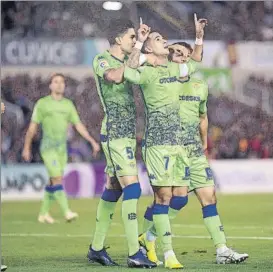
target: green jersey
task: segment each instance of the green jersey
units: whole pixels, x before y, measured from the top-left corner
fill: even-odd
[[[43,134],[41,146],[41,152],[48,150],[54,150],[66,152],[67,132],[68,127],[69,123],[76,124],[80,122],[80,118],[74,105],[71,100],[64,98],[60,100],[56,100],[51,97],[53,96],[46,96],[46,97],[39,99],[35,105],[31,121],[41,125]]]
[[[145,140],[146,147],[162,145],[180,145],[182,140],[182,131],[179,110],[180,110],[179,97],[179,93],[181,85],[179,81],[180,73],[180,65],[169,61],[165,66],[163,65],[155,67],[148,65],[136,69],[132,69],[128,67],[125,68],[124,77],[129,81],[136,84],[139,84],[141,88],[146,108],[146,127]],[[195,72],[196,68],[195,62],[190,62],[188,65],[189,73]]]
[[[181,122],[183,130],[183,145],[193,145],[196,147],[194,152],[197,156],[198,150],[202,153],[202,146],[199,127],[200,127],[200,115],[207,114],[207,107],[208,87],[207,83],[201,80],[195,78],[191,78],[188,82],[181,84],[180,89],[180,93],[179,97],[180,103],[180,110]]]
[[[101,130],[101,134],[106,135],[108,140],[111,140],[123,138],[128,138],[135,139],[136,135],[136,112],[134,100],[132,87],[129,82],[125,81],[119,84],[109,83],[104,78],[104,74],[107,70],[120,67],[125,64],[120,60],[111,55],[107,50],[103,53],[98,55],[94,58],[93,64],[94,74],[96,82],[97,88],[104,110],[105,115],[102,124]]]

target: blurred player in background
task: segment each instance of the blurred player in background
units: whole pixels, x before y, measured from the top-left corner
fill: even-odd
[[[45,193],[38,219],[39,223],[55,223],[54,219],[50,216],[49,211],[53,200],[57,200],[58,203],[66,220],[71,221],[77,218],[79,214],[72,212],[69,208],[68,201],[62,183],[64,170],[67,163],[67,131],[69,123],[73,124],[82,137],[86,139],[92,146],[94,157],[99,152],[100,148],[96,141],[91,137],[86,128],[81,122],[76,109],[72,101],[64,97],[65,83],[65,77],[61,74],[54,74],[51,78],[49,87],[51,91],[51,94],[38,100],[34,108],[30,125],[26,134],[23,152],[22,155],[25,161],[30,161],[31,157],[31,148],[33,137],[36,135],[39,125],[41,125],[43,135],[40,148],[41,156],[43,160],[50,178],[49,183],[45,189]]]
[[[97,88],[104,110],[105,115],[102,123],[101,132],[101,141],[107,164],[106,168],[107,178],[106,186],[101,198],[97,209],[96,226],[94,236],[87,255],[90,262],[97,262],[103,265],[110,266],[117,265],[109,256],[104,247],[105,238],[111,223],[117,201],[123,192],[122,211],[122,216],[129,252],[129,256],[127,262],[129,267],[155,267],[155,263],[150,262],[144,254],[139,250],[138,237],[137,204],[141,193],[141,189],[138,179],[135,155],[136,145],[136,113],[133,92],[130,82],[124,81],[123,75],[125,59],[132,65],[137,67],[139,62],[139,57],[137,44],[144,42],[148,35],[150,29],[145,25],[141,25],[138,31],[138,41],[136,45],[136,35],[133,24],[129,21],[125,20],[117,20],[110,26],[108,40],[110,44],[110,49],[95,57],[93,63],[94,75],[96,82]]]
[[[3,102],[1,102],[1,113],[2,115],[5,111],[5,106]],[[7,268],[7,266],[5,265],[1,265],[1,271],[5,271]]]
[[[168,61],[169,52],[166,40],[157,32],[152,32],[143,46],[144,52],[155,59],[156,67],[147,64],[135,70],[128,62],[125,69],[124,74],[125,79],[135,84],[139,84],[141,87],[146,108],[146,130],[143,143],[143,157],[154,192],[155,199],[151,212],[159,238],[160,238],[165,260],[165,267],[173,269],[183,267],[176,258],[172,245],[171,230],[168,212],[171,198],[176,188],[185,186],[189,183],[188,166],[187,159],[181,146],[182,130],[180,125],[179,106],[179,86],[178,82],[180,78],[192,73],[196,70],[196,63],[192,61],[186,64],[179,64]],[[153,261],[159,264],[156,255]],[[201,60],[202,49],[199,55],[199,59]]]
[[[222,224],[216,208],[216,197],[213,176],[205,153],[207,149],[207,142],[208,124],[207,109],[208,87],[207,83],[201,80],[187,76],[181,84],[179,97],[180,103],[180,109],[181,123],[183,130],[183,146],[186,151],[187,156],[190,160],[190,182],[189,191],[194,191],[202,207],[204,223],[213,241],[216,248],[216,261],[218,264],[233,263],[238,263],[242,262],[248,258],[248,254],[240,254],[226,246],[226,239]],[[190,45],[184,42],[180,42],[169,46],[170,53],[169,58],[174,62],[182,64],[189,61],[193,50]],[[169,212],[169,218],[174,219],[182,208],[185,207],[188,201],[188,195],[187,188],[183,188],[186,189],[179,192],[172,197]],[[148,240],[147,245],[154,249],[153,243],[156,237],[155,229],[149,225],[151,221],[146,218],[145,228],[143,236]]]

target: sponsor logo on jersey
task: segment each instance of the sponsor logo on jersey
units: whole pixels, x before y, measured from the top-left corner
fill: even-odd
[[[104,59],[103,59],[99,61],[99,65],[102,69],[103,68],[109,67],[109,66],[108,62]]]
[[[179,98],[179,100],[186,101],[196,101],[200,102],[201,100],[200,96],[188,96],[180,95]]]
[[[177,78],[175,77],[168,77],[166,78],[161,78],[159,81],[160,84],[171,83],[178,81],[177,80]]]

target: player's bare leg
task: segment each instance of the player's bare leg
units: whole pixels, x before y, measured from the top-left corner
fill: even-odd
[[[169,217],[168,215],[170,202],[172,197],[172,187],[157,187],[153,186],[154,194],[153,216],[153,220],[156,232],[160,240],[162,249],[164,253],[165,267],[173,269],[184,268],[177,259],[173,250],[172,243],[171,227]]]
[[[240,254],[226,246],[226,239],[222,224],[219,216],[217,211],[216,204],[217,203],[214,185],[209,187],[205,187],[196,189],[195,192],[199,200],[202,207],[204,221],[205,225],[213,240],[216,250],[217,255],[216,258],[216,262],[219,264],[236,263],[240,263],[244,261],[248,258],[248,254],[244,253],[245,254]]]
[[[105,266],[116,266],[117,264],[111,258],[106,251],[104,245],[105,239],[112,221],[116,205],[122,193],[122,189],[117,178],[115,177],[111,177],[107,174],[106,180],[106,184],[105,189],[98,205],[96,219],[96,226],[94,236],[88,252],[87,257],[90,262],[96,262],[101,264]]]

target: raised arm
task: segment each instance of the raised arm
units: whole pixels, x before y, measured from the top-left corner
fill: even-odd
[[[131,53],[127,62],[127,66],[131,68],[136,68],[140,66],[140,59],[141,51],[143,44],[146,40],[147,39],[150,32],[150,28],[146,25],[145,24],[141,24],[139,29],[138,30],[138,39]]]
[[[203,51],[203,45],[204,29],[207,24],[207,19],[203,19],[203,18],[198,20],[197,17],[196,13],[194,13],[194,18],[196,34],[196,39],[193,51],[191,58],[195,61],[200,62],[202,61]]]

